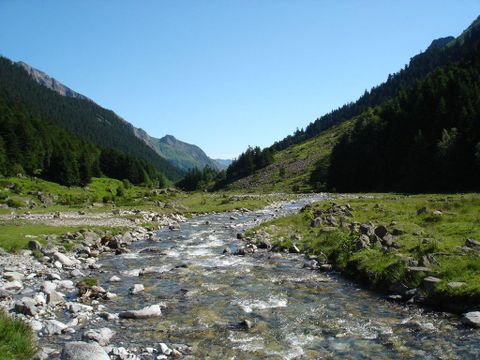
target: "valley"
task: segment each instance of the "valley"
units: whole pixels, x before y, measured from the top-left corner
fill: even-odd
[[[0,358],[10,360],[283,359],[479,359],[480,349],[480,74],[480,17],[458,35],[433,39],[403,67],[363,94],[265,147],[247,145],[241,135],[251,136],[263,130],[234,83],[236,107],[222,102],[223,89],[237,74],[232,64],[219,85],[214,82],[221,70],[204,71],[214,60],[195,62],[195,81],[190,85],[182,62],[211,52],[204,50],[170,58],[168,45],[156,60],[166,66],[138,65],[138,71],[148,67],[143,95],[129,99],[156,129],[151,134],[27,62],[0,57]],[[270,104],[276,110],[265,117],[270,127],[281,126],[282,98],[269,103],[274,76],[255,85],[254,66],[244,74],[249,90],[268,83],[269,87],[256,101]],[[221,158],[233,149],[218,150],[217,144],[234,137],[246,150],[233,159]],[[188,108],[192,110],[182,133],[171,135],[172,120]],[[152,81],[146,91],[148,78],[160,73],[169,86]],[[115,86],[127,88],[127,71],[123,70]],[[179,139],[197,139],[211,156],[198,146]],[[248,127],[238,128],[238,111]],[[277,53],[264,72],[281,58]],[[288,88],[283,95],[294,96],[296,90]],[[226,128],[227,134],[212,134],[214,130]],[[175,110],[157,110],[177,103]],[[217,94],[212,105],[209,90]],[[154,104],[146,107],[143,96]],[[207,74],[209,81],[196,80]]]

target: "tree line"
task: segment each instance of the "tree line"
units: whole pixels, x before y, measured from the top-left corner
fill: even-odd
[[[132,156],[110,149],[102,149],[65,131],[57,126],[49,119],[37,115],[21,102],[12,100],[0,89],[0,175],[9,176],[15,176],[20,174],[34,176],[68,186],[85,185],[90,181],[91,177],[106,176],[121,180],[128,179],[131,183],[161,186],[165,185],[165,179],[162,174],[149,164]]]

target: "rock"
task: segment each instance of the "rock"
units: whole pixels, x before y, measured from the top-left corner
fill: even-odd
[[[328,233],[333,232],[337,230],[337,228],[333,226],[324,226],[323,228],[322,226],[321,232],[326,233]]]
[[[95,343],[77,342],[71,342],[66,344],[62,351],[61,358],[63,360],[110,360],[109,356],[101,346]]]
[[[53,257],[59,261],[63,266],[71,267],[75,266],[76,262],[71,259],[67,256],[57,251],[56,250],[53,254]]]
[[[375,235],[382,239],[388,234],[388,232],[387,228],[383,225],[380,225],[376,227],[374,231]]]
[[[99,345],[103,346],[107,346],[110,342],[111,339],[115,333],[110,329],[108,328],[100,328],[102,329],[94,330],[90,330],[86,331],[83,335],[83,339],[96,341]]]
[[[67,327],[67,325],[57,320],[46,320],[44,324],[45,333],[48,335],[58,335],[62,333]]]
[[[300,253],[300,250],[296,244],[294,244],[290,246],[289,251],[291,253],[296,253],[296,254]]]
[[[370,246],[370,240],[368,235],[363,234],[359,236],[359,237],[355,243],[355,248],[358,252],[359,251]]]
[[[178,223],[174,223],[174,224],[169,225],[169,230],[174,231],[180,231],[181,229],[179,224]]]
[[[267,239],[264,239],[260,240],[260,241],[257,246],[260,249],[270,249],[272,246],[268,240]]]
[[[167,355],[167,356],[171,354],[172,350],[164,343],[159,343],[159,352],[162,354]]]
[[[465,283],[463,282],[449,282],[447,285],[448,287],[453,288],[459,288],[465,285]]]
[[[13,297],[13,293],[9,291],[2,289],[0,289],[0,300],[4,300],[11,299]]]
[[[222,253],[226,255],[230,255],[232,252],[230,248],[224,248]]]
[[[41,251],[42,247],[40,243],[36,240],[30,240],[28,243],[28,249],[34,251],[34,250],[39,251]]]
[[[75,269],[71,272],[71,276],[75,278],[85,277],[85,274],[79,270],[77,269]]]
[[[45,293],[48,294],[50,292],[55,290],[56,288],[56,284],[53,284],[55,283],[49,281],[45,281],[41,286],[41,290]]]
[[[36,301],[31,298],[25,297],[20,301],[15,303],[14,310],[18,313],[30,316],[34,316],[37,314]]]
[[[24,276],[24,275],[18,272],[14,271],[5,271],[3,275],[4,278],[9,281],[19,281],[23,280]]]
[[[427,276],[429,277],[424,278],[422,282],[422,286],[425,291],[430,294],[432,294],[434,293],[436,289],[436,285],[440,282],[441,282],[441,279],[431,276]]]
[[[19,281],[17,280],[6,283],[3,287],[2,290],[11,291],[17,291],[23,289],[23,284]]]
[[[411,274],[419,273],[422,272],[426,273],[431,272],[431,269],[427,267],[417,266],[409,266],[408,268],[407,266],[407,271]],[[433,278],[432,276],[431,278]]]
[[[106,312],[100,312],[102,313],[98,313],[98,316],[107,321],[112,321],[118,319],[118,316],[119,315]]]
[[[244,239],[245,237],[246,236],[242,233],[237,233],[236,236],[237,239],[240,240]]]
[[[480,251],[480,242],[470,238],[465,241],[465,246],[466,246],[475,250]]]
[[[320,270],[325,271],[331,271],[333,267],[331,264],[323,264],[320,266]]]
[[[47,303],[52,306],[55,306],[59,304],[63,304],[65,301],[62,295],[56,291],[52,291],[47,294]]]
[[[177,359],[181,357],[182,355],[183,354],[179,351],[175,349],[172,349],[172,351],[171,356],[175,359]]]
[[[480,311],[473,311],[475,312],[470,312],[463,314],[462,319],[462,323],[464,323],[466,325],[477,328],[480,328]]]
[[[134,286],[130,289],[130,293],[132,294],[136,294],[144,291],[144,285],[142,284],[134,284]]]
[[[432,215],[439,216],[440,216],[444,213],[440,212],[442,211],[436,210],[432,212]]]
[[[311,227],[318,227],[322,225],[323,223],[323,221],[321,217],[317,217],[311,221]]]
[[[144,308],[140,310],[133,310],[121,312],[119,313],[119,317],[123,319],[139,319],[153,317],[158,317],[162,315],[160,305],[156,304],[157,305],[152,305]]]
[[[254,327],[254,322],[251,321],[247,319],[243,319],[238,325],[239,327],[243,329],[248,330]]]
[[[92,312],[94,307],[84,304],[72,302],[70,302],[65,305],[67,305],[67,309],[73,314],[77,314],[83,312]]]
[[[109,280],[109,282],[120,282],[121,280],[121,278],[117,276],[113,275],[115,276],[112,276]]]

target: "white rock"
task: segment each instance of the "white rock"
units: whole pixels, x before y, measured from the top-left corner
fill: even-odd
[[[79,303],[72,302],[68,302],[66,305],[67,309],[72,313],[75,314],[83,312],[91,312],[93,311],[93,307],[91,306]]]
[[[23,285],[20,281],[16,280],[14,281],[8,282],[3,286],[3,290],[12,291],[17,291],[23,289]]]
[[[57,284],[59,287],[68,290],[72,290],[76,288],[71,280],[61,280],[63,281],[58,281]]]
[[[107,346],[115,333],[110,329],[108,328],[100,328],[102,329],[94,330],[92,329],[85,332],[83,336],[85,340],[91,340],[95,341],[100,344],[99,345],[103,346]]]
[[[120,318],[129,319],[140,319],[144,318],[157,317],[161,316],[161,309],[159,304],[155,304],[157,305],[152,305],[144,308],[140,310],[133,310],[121,312],[120,311],[119,316]]]
[[[134,284],[134,286],[130,289],[130,293],[132,294],[136,294],[144,291],[144,285],[142,284]]]
[[[117,276],[113,275],[115,276],[112,276],[109,280],[109,282],[120,282],[121,280],[121,278]]]
[[[67,328],[66,324],[63,323],[57,320],[46,320],[44,323],[45,334],[50,335],[58,335],[60,334]]]
[[[62,352],[61,359],[64,360],[110,360],[110,358],[102,347],[96,343],[75,342],[71,342],[66,344]]]
[[[24,275],[18,272],[12,271],[10,272],[4,272],[3,276],[6,280],[11,281],[19,281],[23,279],[24,277]]]
[[[35,300],[36,304],[41,306],[46,304],[46,298],[44,294],[44,293],[41,292],[36,294],[35,295],[33,298]]]
[[[30,323],[30,327],[35,331],[40,331],[43,327],[42,323],[36,320],[31,320]]]
[[[53,253],[53,257],[58,260],[61,264],[68,267],[72,267],[76,265],[76,262],[64,254],[61,253],[57,251]]]
[[[473,311],[475,312],[470,312],[463,314],[462,321],[463,323],[472,327],[480,328],[480,311]]]
[[[55,291],[57,286],[57,285],[52,282],[48,281],[45,281],[41,286],[41,291],[42,291],[47,294],[52,291]]]
[[[170,355],[172,351],[165,343],[160,343],[159,345],[160,349],[159,349],[162,354],[166,355]]]

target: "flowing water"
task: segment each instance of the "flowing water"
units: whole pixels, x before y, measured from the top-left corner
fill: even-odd
[[[478,359],[480,352],[480,331],[464,327],[451,315],[426,311],[414,306],[409,308],[383,299],[378,295],[362,289],[334,274],[327,274],[302,268],[304,260],[302,255],[259,253],[246,257],[222,255],[224,247],[235,249],[242,241],[235,238],[236,233],[262,220],[296,211],[309,200],[303,200],[240,215],[236,213],[232,221],[230,213],[216,214],[193,218],[181,226],[181,231],[160,230],[157,242],[149,241],[134,243],[132,253],[119,256],[109,255],[101,261],[104,271],[100,276],[103,285],[120,297],[106,304],[110,312],[141,308],[150,304],[164,303],[163,317],[144,320],[123,320],[115,324],[101,321],[100,325],[118,331],[112,342],[116,346],[143,348],[149,346],[155,347],[160,342],[171,344],[184,344],[191,347],[191,359],[447,359]],[[131,276],[132,270],[156,266],[156,273],[139,277]],[[136,283],[144,283],[145,293],[128,296],[128,290]],[[237,326],[244,318],[254,322],[255,326],[248,331]],[[162,253],[137,253],[144,247],[158,247]],[[113,275],[119,275],[123,280],[119,283],[109,284],[107,280]]]

